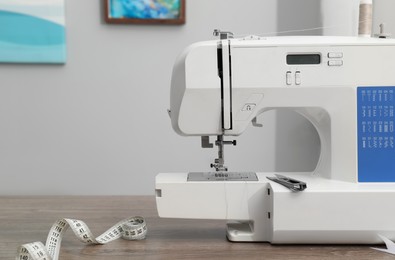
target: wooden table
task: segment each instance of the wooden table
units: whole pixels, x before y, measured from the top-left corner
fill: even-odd
[[[22,244],[37,241],[45,242],[49,229],[58,218],[73,218],[82,220],[88,224],[96,237],[121,219],[131,216],[140,215],[145,217],[148,225],[148,234],[146,239],[141,241],[128,241],[120,239],[105,245],[95,246],[86,246],[75,237],[72,231],[68,230],[63,239],[60,256],[62,260],[142,259],[299,259],[307,260],[312,259],[394,259],[392,255],[375,251],[368,246],[350,245],[345,246],[333,245],[272,245],[268,243],[236,243],[228,242],[225,236],[225,221],[192,220],[160,219],[157,214],[155,204],[155,198],[150,196],[107,196],[103,197],[95,196],[73,196],[69,197],[0,197],[0,259],[14,259],[17,247]]]

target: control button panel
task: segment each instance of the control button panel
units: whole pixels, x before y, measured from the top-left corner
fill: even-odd
[[[343,65],[343,61],[341,60],[329,60],[328,63],[329,66],[341,66]]]
[[[328,58],[343,58],[343,53],[341,52],[332,52],[328,53]]]
[[[292,83],[292,72],[291,71],[287,71],[286,74],[286,83],[287,85],[291,85]]]
[[[301,80],[301,71],[297,70],[293,72],[291,71],[287,71],[286,74],[286,85],[301,85],[302,81]]]
[[[328,66],[342,66],[343,64],[343,52],[329,52],[327,55],[328,59],[328,63],[327,61]]]
[[[300,71],[296,71],[295,74],[295,83],[296,85],[300,85],[301,83],[301,75]]]

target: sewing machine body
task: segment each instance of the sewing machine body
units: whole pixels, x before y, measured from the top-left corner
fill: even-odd
[[[170,111],[173,129],[179,134],[189,136],[240,135],[260,113],[273,109],[291,109],[303,115],[316,127],[321,143],[321,154],[316,169],[310,173],[283,173],[308,183],[307,190],[296,193],[266,179],[274,173],[257,173],[258,181],[188,181],[188,173],[160,173],[156,179],[157,205],[160,217],[181,218],[224,219],[229,221],[227,235],[231,241],[268,241],[274,243],[380,243],[379,234],[395,240],[395,208],[392,204],[395,198],[394,97],[395,41],[388,39],[333,37],[282,37],[266,38],[253,37],[244,39],[229,39],[193,44],[180,55],[173,70]]]
[[[227,181],[207,182],[188,182],[188,173],[160,173],[156,179],[156,189],[161,191],[161,195],[156,197],[159,217],[170,218],[203,219],[221,219],[228,220],[227,236],[230,241],[238,241],[249,242],[264,241],[275,243],[381,243],[378,233],[391,239],[395,238],[394,208],[393,203],[395,196],[395,184],[360,184],[331,180],[313,176],[309,173],[292,174],[293,177],[305,181],[309,187],[303,192],[295,193],[280,185],[267,180],[265,176],[273,176],[274,173],[257,173],[259,182],[231,182]]]

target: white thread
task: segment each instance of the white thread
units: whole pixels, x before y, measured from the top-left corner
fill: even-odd
[[[359,36],[368,37],[370,37],[372,30],[372,2],[368,3],[370,1],[365,1],[365,3],[361,2],[359,9],[359,25],[358,32]]]
[[[259,34],[255,34],[258,36],[275,36],[280,34],[284,34],[298,32],[302,32],[318,30],[324,29],[337,28],[343,27],[346,24],[340,24],[338,25],[327,26],[319,27],[315,27],[300,29],[292,30],[280,31],[270,32]],[[235,34],[235,38],[249,36],[252,34]],[[358,23],[360,24],[371,21],[371,19],[368,19],[364,20],[360,20]]]
[[[228,220],[229,212],[229,202],[227,190],[227,182],[224,177],[223,183],[224,181],[224,188],[225,204],[225,220]]]
[[[45,246],[40,242],[35,242],[22,245],[18,249],[16,260],[58,260],[61,242],[63,235],[69,226],[80,241],[87,244],[102,245],[117,239],[121,237],[127,240],[140,240],[145,238],[147,231],[146,224],[144,218],[137,216],[120,221],[98,237],[95,238],[86,224],[82,220],[68,219],[59,219],[53,224],[47,237],[46,245]]]

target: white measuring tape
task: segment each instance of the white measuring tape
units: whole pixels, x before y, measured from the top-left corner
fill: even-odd
[[[17,255],[15,259],[18,260],[58,260],[60,248],[62,238],[66,230],[70,227],[79,240],[87,244],[97,244],[99,245],[108,243],[121,237],[127,240],[143,240],[146,236],[147,230],[146,223],[143,217],[136,216],[121,221],[114,225],[101,235],[99,237],[95,238],[86,224],[82,220],[68,219],[58,219],[53,225],[47,237],[46,243],[45,247],[42,242],[36,242],[25,244],[19,247]]]

